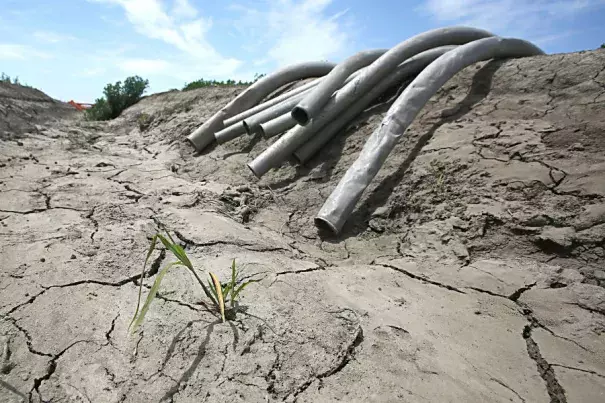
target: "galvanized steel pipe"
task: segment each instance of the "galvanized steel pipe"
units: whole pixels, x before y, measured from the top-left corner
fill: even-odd
[[[267,101],[257,105],[224,121],[224,127],[228,127],[266,109],[283,101],[317,86],[324,78],[319,78],[293,89]]]
[[[306,78],[323,76],[328,73],[335,67],[335,63],[323,62],[307,62],[289,66],[282,69],[261,79],[252,85],[230,102],[187,137],[188,141],[192,144],[197,151],[201,151],[215,140],[214,134],[224,128],[224,121],[229,118],[257,104],[265,97],[282,86],[291,82]]]
[[[388,49],[376,49],[359,52],[340,63],[322,80],[320,84],[316,87],[295,106],[292,111],[292,117],[301,125],[305,125],[320,112],[321,108],[327,103],[335,91],[341,88],[347,78],[354,72],[372,63],[377,59],[388,51]]]
[[[324,126],[333,118],[369,90],[384,77],[396,69],[397,65],[421,52],[440,46],[462,44],[494,35],[486,31],[467,27],[451,27],[429,31],[410,38],[390,50],[366,68],[332,97],[320,115],[305,126],[295,126],[248,165],[254,174],[259,178],[271,169],[278,166],[285,160],[298,148],[310,139],[318,130]]]
[[[462,69],[477,62],[494,58],[524,57],[543,54],[542,50],[530,43],[519,39],[506,39],[498,37],[491,37],[474,41],[444,54],[432,63],[417,76],[391,107],[380,125],[369,138],[356,161],[352,164],[322,207],[315,220],[316,226],[327,229],[338,235],[368,185],[375,176],[398,141],[421,109],[436,92],[444,84]]]
[[[305,163],[314,155],[326,144],[344,127],[359,114],[363,111],[377,98],[391,87],[405,80],[409,80],[416,75],[432,62],[446,52],[456,48],[456,46],[443,46],[423,52],[409,59],[400,65],[394,73],[386,77],[379,83],[328,124],[319,130],[311,139],[293,153],[294,157],[301,163]]]
[[[259,130],[264,138],[269,138],[273,137],[290,129],[296,125],[297,123],[292,116],[291,113],[286,113],[278,117],[267,122],[263,123],[259,125]]]

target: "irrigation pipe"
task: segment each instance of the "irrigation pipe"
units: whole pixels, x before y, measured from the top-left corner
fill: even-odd
[[[396,69],[400,63],[422,52],[440,46],[462,44],[494,35],[486,31],[467,27],[453,27],[433,30],[415,36],[401,43],[390,50],[366,68],[351,81],[338,91],[325,106],[323,112],[305,126],[295,126],[256,158],[248,166],[255,175],[260,178],[271,169],[279,166],[298,148],[310,139],[315,133],[356,100],[372,88],[378,82]]]
[[[248,117],[260,112],[287,99],[306,91],[317,86],[324,78],[319,78],[304,84],[300,86],[269,100],[236,115],[224,121],[224,126],[225,128],[243,120]]]
[[[214,134],[223,129],[225,120],[250,108],[257,104],[264,98],[271,93],[282,86],[291,82],[306,78],[323,76],[327,74],[335,67],[335,63],[323,62],[307,62],[289,66],[282,69],[261,79],[249,87],[230,102],[187,137],[188,140],[197,151],[201,151],[215,140]]]
[[[417,76],[390,108],[382,122],[367,141],[356,161],[352,164],[324,204],[315,219],[316,226],[338,234],[368,185],[375,176],[398,141],[420,111],[437,90],[462,69],[477,62],[494,58],[516,58],[543,54],[542,50],[527,41],[496,37],[491,37],[474,41],[444,54],[432,63]]]
[[[273,137],[290,129],[296,125],[297,123],[291,115],[291,113],[286,113],[278,117],[267,122],[263,123],[259,125],[259,131],[262,135],[266,139]]]
[[[365,110],[373,101],[390,88],[397,84],[410,79],[419,73],[428,65],[446,52],[456,48],[456,46],[443,46],[423,52],[409,59],[398,68],[395,73],[386,77],[370,91],[356,101],[344,112],[321,129],[307,142],[293,153],[294,157],[301,163],[305,163],[336,135],[342,129],[359,114]]]
[[[361,68],[369,65],[386,53],[389,49],[376,49],[359,52],[340,63],[307,95],[292,109],[292,116],[300,125],[305,125],[318,114],[336,90],[340,89],[350,75]]]

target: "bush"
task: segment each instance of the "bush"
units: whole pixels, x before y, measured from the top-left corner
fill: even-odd
[[[600,48],[605,49],[605,43],[603,43],[600,47]]]
[[[119,81],[114,84],[107,84],[104,89],[104,97],[96,99],[94,105],[86,111],[87,118],[91,120],[109,120],[118,117],[122,111],[138,102],[147,88],[149,84],[148,80],[145,80],[138,76],[132,76],[125,79],[123,84]]]
[[[19,80],[18,76],[12,78],[8,75],[3,72],[0,75],[0,82],[6,83],[23,86],[23,87],[34,88],[29,85],[25,83],[21,83]]]
[[[237,81],[230,79],[223,81],[198,79],[200,80],[193,81],[187,84],[183,87],[183,91],[187,91],[200,88],[209,87],[231,86],[240,85],[250,85],[257,81],[261,78],[265,76],[265,74],[260,74],[256,73],[254,77],[253,81]]]

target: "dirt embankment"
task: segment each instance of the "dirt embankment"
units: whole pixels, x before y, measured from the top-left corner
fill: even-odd
[[[45,124],[65,118],[76,116],[76,110],[71,105],[55,100],[37,89],[22,86],[4,82],[0,82],[0,140],[16,139],[22,136],[23,134],[37,130],[37,125]]]
[[[0,348],[0,400],[70,402],[229,401],[256,402],[317,402],[330,401],[603,402],[605,393],[605,50],[476,64],[457,75],[429,103],[388,160],[338,239],[320,238],[312,219],[386,111],[388,103],[376,104],[305,167],[288,164],[257,182],[244,165],[267,146],[257,138],[245,137],[195,156],[183,137],[243,89],[237,87],[166,93],[147,97],[109,124],[62,119],[25,132],[18,142],[5,135],[0,142]],[[263,282],[249,286],[242,301],[248,310],[232,323],[222,325],[199,305],[200,293],[185,270],[170,273],[139,334],[129,337],[126,330],[136,303],[137,279],[152,232],[160,222],[174,231],[199,269],[226,276],[232,257],[250,273],[262,273]],[[160,265],[172,259],[158,251],[144,284],[150,286]]]

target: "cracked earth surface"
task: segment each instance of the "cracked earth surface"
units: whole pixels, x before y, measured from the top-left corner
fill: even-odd
[[[605,399],[605,50],[475,64],[459,74],[434,96],[387,161],[338,239],[318,234],[311,221],[388,107],[389,99],[377,103],[303,168],[288,164],[257,181],[244,165],[267,145],[249,136],[194,156],[183,137],[243,89],[237,87],[157,94],[147,97],[110,123],[83,122],[43,97],[8,95],[0,98],[0,109],[6,121],[0,144],[0,402],[46,402],[296,402],[601,402]],[[259,273],[264,280],[249,287],[242,300],[248,311],[225,325],[200,305],[200,292],[186,271],[173,270],[166,278],[138,334],[129,336],[127,330],[136,301],[138,278],[149,241],[158,225],[164,225],[175,234],[203,276],[209,270],[226,277],[232,257],[250,274]],[[165,251],[156,251],[143,283],[148,288],[161,266],[171,258]],[[61,110],[56,119],[45,119],[52,105]]]

